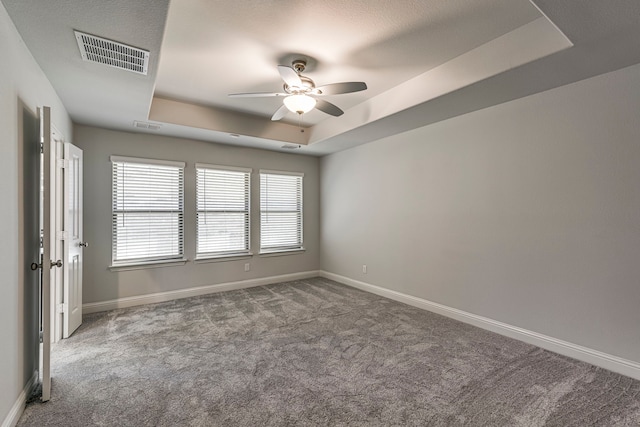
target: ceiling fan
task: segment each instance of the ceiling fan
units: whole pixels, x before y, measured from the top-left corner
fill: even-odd
[[[306,69],[306,60],[294,60],[291,66],[278,65],[278,70],[284,82],[283,88],[285,92],[266,92],[229,94],[228,97],[284,97],[282,106],[272,116],[271,120],[276,121],[281,119],[290,111],[301,115],[310,111],[314,108],[333,116],[341,116],[344,112],[339,107],[327,101],[315,98],[319,96],[351,93],[366,90],[368,86],[363,82],[345,82],[329,84],[317,87],[312,79],[300,74]]]

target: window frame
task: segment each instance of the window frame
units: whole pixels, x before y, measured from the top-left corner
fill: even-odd
[[[249,168],[201,163],[196,163],[195,167],[196,171],[195,176],[195,261],[234,259],[250,256],[252,255],[251,250],[251,181],[253,169]],[[199,209],[199,169],[206,169],[216,171],[222,171],[243,173],[247,175],[245,179],[247,186],[243,193],[246,195],[245,204],[246,208],[242,210],[229,210],[233,212],[245,214],[245,225],[246,235],[244,239],[246,244],[244,249],[231,251],[205,252],[199,252],[199,241],[200,237],[199,226],[199,219],[198,217],[201,212],[227,212],[227,210],[220,211],[216,210],[203,210]]]
[[[265,256],[300,252],[305,251],[304,244],[304,173],[300,172],[281,171],[261,169],[259,172],[260,178],[260,188],[259,192],[260,210],[260,254]],[[263,226],[263,216],[266,212],[263,205],[263,191],[265,191],[263,183],[263,175],[271,175],[295,177],[300,179],[299,188],[299,193],[296,197],[298,207],[295,211],[287,210],[281,211],[275,210],[275,212],[296,212],[298,216],[297,230],[299,234],[299,238],[297,244],[276,246],[271,245],[267,247],[263,246],[264,227]],[[273,209],[267,212],[274,212]]]
[[[129,157],[112,155],[110,159],[112,172],[111,183],[112,194],[111,199],[111,236],[112,242],[110,268],[123,268],[141,266],[141,267],[175,263],[183,263],[187,261],[185,256],[185,174],[186,162],[144,158]],[[178,209],[117,209],[116,190],[117,181],[116,170],[116,163],[123,164],[134,164],[138,165],[171,167],[178,169]],[[177,253],[167,255],[133,258],[117,258],[117,220],[118,214],[127,212],[172,213],[178,213],[178,232]]]

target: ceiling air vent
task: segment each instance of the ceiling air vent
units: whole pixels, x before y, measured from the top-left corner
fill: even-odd
[[[148,123],[150,122],[133,121],[134,127],[145,129],[154,130],[158,130],[162,127],[161,126],[160,124]]]
[[[74,31],[83,61],[93,62],[145,75],[147,74],[149,57],[149,52],[144,50],[106,39],[98,37],[77,31]]]

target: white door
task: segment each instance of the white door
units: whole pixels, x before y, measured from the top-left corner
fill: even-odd
[[[51,257],[55,254],[55,246],[56,242],[55,235],[55,219],[51,209],[52,183],[56,182],[51,173],[55,174],[55,167],[56,161],[55,150],[52,150],[52,138],[51,111],[49,107],[43,107],[40,113],[43,160],[42,189],[42,200],[43,206],[41,211],[43,235],[42,254],[42,262],[40,267],[42,271],[42,350],[42,401],[48,401],[50,397],[51,386],[50,363],[51,333],[51,318],[52,290],[51,269],[62,266],[62,260],[53,261]]]
[[[39,113],[35,114],[26,107],[22,107],[21,112],[23,137],[22,144],[23,183],[22,190],[22,242],[24,246],[24,326],[24,364],[41,372],[39,363],[41,350],[40,344],[41,320],[41,270],[39,266],[41,262],[41,232],[42,228],[40,211],[42,203],[41,198],[41,144],[40,121]]]
[[[69,143],[64,143],[64,168],[63,215],[64,219],[63,270],[63,338],[67,338],[82,324],[82,289],[83,249],[88,245],[83,240],[83,200],[82,196],[83,188],[83,154],[81,149]]]

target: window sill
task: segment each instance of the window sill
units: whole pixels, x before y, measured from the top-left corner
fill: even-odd
[[[253,253],[244,253],[240,254],[234,254],[215,256],[211,256],[207,257],[205,256],[195,259],[194,262],[195,264],[220,262],[240,260],[248,259],[253,257]]]
[[[282,250],[277,250],[260,252],[259,256],[262,257],[269,257],[282,256],[300,254],[306,252],[305,248],[303,247],[301,248],[290,249]]]
[[[175,260],[165,260],[135,263],[125,264],[126,263],[120,264],[111,265],[107,268],[112,271],[123,271],[145,269],[157,268],[174,266],[179,265],[185,265],[188,261],[188,259],[179,259]]]

